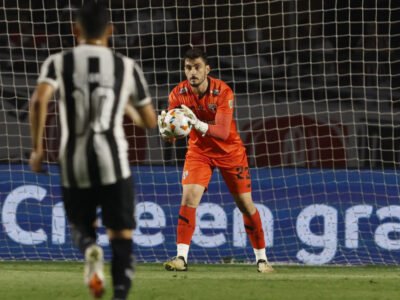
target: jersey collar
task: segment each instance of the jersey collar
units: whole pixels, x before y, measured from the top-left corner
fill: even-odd
[[[194,93],[192,87],[187,79],[188,87],[190,91],[196,98],[196,100],[200,100],[207,95],[210,94],[212,81],[210,77],[208,75],[207,77],[208,85],[206,90],[202,95],[201,97],[200,97]]]

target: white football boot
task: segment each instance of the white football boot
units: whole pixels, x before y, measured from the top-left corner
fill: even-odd
[[[261,259],[260,258],[257,262],[257,271],[261,273],[270,273],[274,271],[274,270],[270,264],[269,264],[267,260]]]
[[[183,256],[177,256],[172,258],[166,262],[164,264],[165,269],[169,271],[187,271],[187,264]]]
[[[105,289],[105,278],[103,269],[104,265],[104,257],[102,248],[96,245],[92,245],[86,249],[85,254],[84,280],[84,283],[88,286],[91,293],[94,298],[101,298],[104,293]]]

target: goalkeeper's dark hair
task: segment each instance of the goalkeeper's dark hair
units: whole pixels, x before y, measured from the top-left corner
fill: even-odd
[[[76,19],[82,27],[83,33],[87,39],[93,39],[101,37],[104,33],[107,27],[110,22],[110,17],[109,12],[106,6],[102,1],[90,0],[86,0],[80,9],[77,15]]]
[[[202,58],[206,65],[208,65],[208,60],[206,52],[204,51],[200,48],[189,48],[185,53],[183,59],[185,61],[187,59],[193,60],[198,58]]]

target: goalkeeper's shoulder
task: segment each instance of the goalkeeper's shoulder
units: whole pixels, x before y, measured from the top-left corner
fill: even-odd
[[[180,82],[172,89],[171,93],[172,92],[173,92],[177,95],[183,95],[188,93],[189,89],[189,84],[187,80],[185,80]]]
[[[188,84],[187,80],[186,80],[179,83],[170,91],[169,96],[169,100],[172,101],[179,99],[184,96],[188,94],[189,90]]]
[[[216,96],[218,96],[218,94],[229,93],[227,92],[233,93],[232,89],[231,88],[226,82],[221,79],[210,77],[211,81],[212,90],[210,91]]]

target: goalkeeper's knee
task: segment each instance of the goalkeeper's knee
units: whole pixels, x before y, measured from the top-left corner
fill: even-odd
[[[83,253],[85,253],[86,248],[93,244],[95,244],[96,240],[96,235],[95,228],[90,226],[84,227],[86,226],[82,226],[72,225],[71,228],[71,235],[72,241],[75,247],[76,247]]]

